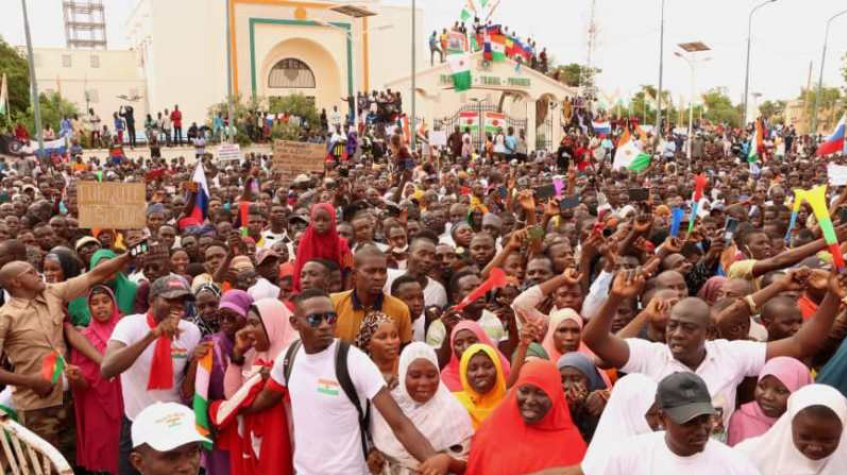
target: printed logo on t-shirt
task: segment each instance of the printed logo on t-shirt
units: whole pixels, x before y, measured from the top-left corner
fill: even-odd
[[[337,381],[324,379],[318,379],[318,387],[317,391],[322,394],[333,396],[337,396],[339,393],[339,384]]]
[[[173,359],[187,359],[188,355],[188,353],[187,349],[175,347],[172,346],[171,351],[172,360]]]

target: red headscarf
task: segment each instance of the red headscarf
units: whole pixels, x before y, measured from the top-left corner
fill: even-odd
[[[299,242],[293,272],[293,292],[300,292],[300,274],[305,263],[312,259],[324,259],[336,262],[341,269],[349,267],[352,257],[347,241],[338,235],[337,231],[336,212],[332,205],[328,203],[320,203],[312,206],[310,213],[310,222],[313,223],[319,210],[325,210],[330,216],[330,228],[323,234],[318,233],[313,224],[309,224]]]
[[[482,424],[473,439],[466,475],[509,475],[531,473],[550,468],[571,466],[581,463],[586,451],[586,444],[572,421],[561,384],[560,376],[554,364],[548,361],[537,360],[526,363],[522,368],[519,379],[499,406]],[[517,391],[524,385],[532,385],[541,389],[552,400],[552,406],[541,421],[529,426],[521,416],[517,401]]]

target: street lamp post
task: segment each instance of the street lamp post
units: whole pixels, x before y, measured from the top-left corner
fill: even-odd
[[[695,91],[696,87],[696,60],[694,53],[707,51],[711,50],[708,46],[701,42],[690,42],[677,45],[688,54],[690,58],[677,51],[674,55],[686,61],[690,68],[690,93],[688,127],[686,145],[686,152],[689,162],[692,157],[693,112]],[[709,61],[711,58],[706,58],[702,61]]]
[[[27,8],[26,0],[21,0],[23,14],[25,34],[28,58],[28,64],[31,87],[31,95],[33,103],[34,117],[38,147],[38,151],[37,156],[40,158],[44,148],[42,128],[41,124],[40,105],[35,70],[34,58],[32,44]]]
[[[817,134],[817,116],[822,88],[822,84],[827,47],[828,39],[828,34],[830,26],[833,20],[842,15],[847,14],[847,10],[843,10],[830,17],[827,21],[825,29],[820,68],[819,79],[817,86],[812,118],[811,132],[815,137]]]
[[[749,87],[749,75],[750,61],[751,43],[752,21],[754,13],[762,7],[778,0],[765,0],[754,7],[750,12],[748,19],[747,52],[746,53],[745,84],[743,100],[744,118],[745,127],[748,121],[748,116],[747,103]]]
[[[658,144],[662,136],[662,130],[661,126],[662,122],[662,97],[663,75],[663,56],[664,30],[665,0],[662,0],[661,4],[660,25],[660,48],[659,75],[657,95],[657,116],[655,137]]]
[[[232,68],[231,37],[230,23],[231,21],[231,0],[226,0],[225,4],[226,12],[226,50],[227,72],[227,111],[229,127],[227,127],[227,132],[234,130],[235,124],[234,99],[232,79]],[[234,138],[235,134],[231,133],[226,133],[224,137],[228,137],[230,143]],[[264,124],[264,116],[262,120]]]

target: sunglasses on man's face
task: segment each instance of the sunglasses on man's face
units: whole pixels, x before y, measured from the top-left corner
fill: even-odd
[[[338,317],[337,313],[333,311],[324,312],[312,313],[305,316],[306,321],[310,327],[316,328],[320,325],[323,320],[326,320],[329,325],[333,325],[337,321]]]

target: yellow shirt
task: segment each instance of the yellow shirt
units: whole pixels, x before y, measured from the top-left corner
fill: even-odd
[[[760,282],[760,278],[755,278],[753,275],[753,268],[757,260],[753,259],[744,259],[746,260],[736,261],[731,265],[727,274],[727,277],[731,279],[734,278],[742,279],[750,281],[755,291],[761,290]]]
[[[362,322],[369,311],[381,311],[394,320],[397,324],[401,342],[405,344],[412,341],[412,327],[409,309],[403,301],[383,293],[371,310],[366,310],[360,303],[354,290],[343,292],[332,294],[331,299],[338,317],[335,333],[338,338],[349,343],[353,343],[359,331]]]

